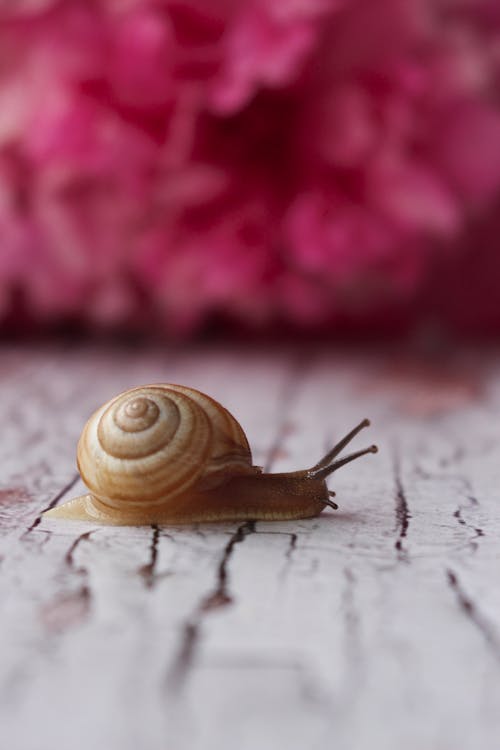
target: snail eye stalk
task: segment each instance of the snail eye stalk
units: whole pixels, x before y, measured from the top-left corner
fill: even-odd
[[[369,426],[370,426],[370,419],[365,418],[343,438],[316,464],[311,468],[311,472],[331,464],[333,460],[353,439],[361,430]]]
[[[323,479],[343,466],[357,459],[358,458],[370,453],[377,453],[378,449],[376,445],[371,445],[370,447],[353,453],[343,458],[338,460],[327,466],[311,472],[310,476],[315,479]]]

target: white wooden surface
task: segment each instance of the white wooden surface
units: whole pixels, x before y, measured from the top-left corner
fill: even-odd
[[[354,750],[497,750],[500,742],[500,359],[471,353],[446,360],[446,372],[388,354],[337,353],[318,350],[249,352],[225,349],[142,351],[41,347],[37,349],[5,348],[0,351],[0,463],[0,747],[10,750],[164,750],[342,749]],[[96,406],[126,386],[155,381],[183,382],[200,388],[222,401],[244,425],[257,461],[283,470],[312,464],[330,442],[366,415],[374,424],[355,445],[376,441],[382,449],[332,478],[341,510],[300,522],[223,524],[192,527],[114,528],[39,519],[42,510],[77,491],[74,451],[82,423]]]

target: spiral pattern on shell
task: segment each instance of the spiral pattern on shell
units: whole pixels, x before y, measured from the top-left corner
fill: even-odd
[[[216,485],[237,474],[256,473],[248,443],[240,425],[222,405],[197,390],[172,384],[159,384],[131,389],[117,396],[94,413],[85,426],[78,445],[78,465],[83,479],[96,498],[113,507],[139,509],[146,503],[153,505],[164,503],[202,482]]]

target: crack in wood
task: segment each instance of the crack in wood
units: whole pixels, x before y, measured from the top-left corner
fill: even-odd
[[[257,535],[271,535],[284,536],[289,538],[289,543],[285,552],[285,563],[279,574],[280,581],[286,577],[292,563],[292,557],[295,550],[298,537],[297,533],[281,531],[261,531],[257,529],[253,532]]]
[[[154,586],[156,579],[156,567],[158,556],[158,546],[160,534],[160,530],[158,524],[151,524],[152,534],[151,541],[149,546],[150,554],[150,561],[144,565],[139,567],[138,574],[142,577],[147,588],[151,588]]]
[[[467,521],[462,515],[462,511],[466,510],[465,505],[459,504],[453,515],[459,524],[472,532],[469,541],[469,546],[473,552],[477,551],[479,546],[476,540],[485,535],[484,531],[479,527],[477,527]],[[479,502],[473,493],[472,485],[469,479],[462,474],[456,473],[447,476],[462,484],[464,488],[466,498],[470,506],[478,506]],[[440,466],[447,467],[462,462],[466,455],[463,445],[456,445],[454,451],[448,458],[439,460]],[[439,479],[439,475],[435,477]]]
[[[479,500],[475,497],[470,480],[463,475],[458,473],[452,474],[439,474],[427,471],[419,464],[415,464],[414,471],[416,475],[425,480],[447,481],[459,483],[463,488],[462,495],[473,505],[480,505]]]
[[[285,554],[286,558],[290,560],[296,548],[296,544],[298,539],[298,535],[295,533],[290,533],[289,536],[290,536],[290,540],[289,547]]]
[[[490,648],[496,660],[500,663],[500,636],[492,625],[485,617],[471,598],[467,594],[464,590],[456,572],[448,568],[446,571],[448,583],[455,595],[458,603],[461,609],[467,617],[481,633],[484,639]]]
[[[277,531],[261,531],[257,529],[254,533],[258,535],[274,535],[285,536],[289,538],[289,545],[287,550],[285,553],[285,557],[290,558],[295,550],[298,537],[296,533],[291,532]]]
[[[64,556],[64,562],[68,570],[79,577],[82,581],[81,585],[73,591],[58,595],[41,608],[41,619],[47,630],[58,633],[80,624],[90,613],[92,598],[92,593],[88,581],[88,572],[86,568],[75,564],[75,553],[79,545],[84,541],[88,541],[94,531],[88,531],[79,535],[70,546]]]
[[[421,475],[428,479],[434,479],[438,480],[447,479],[451,481],[455,481],[462,485],[464,489],[464,495],[470,506],[478,506],[479,502],[473,493],[472,485],[469,479],[461,473],[457,473],[445,475],[432,474],[418,467]],[[458,524],[468,529],[471,533],[469,540],[469,546],[473,552],[477,551],[479,545],[476,540],[481,537],[485,536],[484,530],[470,523],[463,517],[462,512],[466,509],[464,505],[459,504],[453,515]],[[443,467],[447,467],[462,462],[466,454],[462,445],[457,445],[452,453],[448,458],[440,460],[439,464]]]
[[[265,531],[255,530],[256,535],[272,535],[285,536],[289,538],[289,544],[285,552],[285,558],[290,561],[295,550],[298,537],[297,533],[292,532],[276,531]]]
[[[92,531],[88,531],[78,536],[68,549],[65,555],[64,559],[67,567],[71,569],[75,572],[82,575],[87,575],[87,570],[83,567],[75,567],[74,554],[80,543],[89,539],[94,532]]]
[[[409,555],[403,541],[407,536],[410,524],[411,515],[407,499],[402,482],[400,460],[398,451],[394,447],[393,454],[394,479],[396,492],[395,501],[395,512],[396,522],[395,531],[398,535],[394,546],[397,552],[397,559],[403,562],[409,562]]]
[[[458,524],[469,530],[473,532],[469,540],[469,546],[473,552],[477,551],[479,545],[476,539],[485,536],[484,532],[480,527],[476,527],[471,524],[463,518],[462,514],[463,506],[459,505],[453,514],[453,517],[457,520]]]
[[[188,670],[193,662],[195,650],[198,642],[203,618],[206,613],[233,603],[233,598],[228,591],[228,565],[234,549],[235,545],[240,543],[250,534],[255,533],[255,521],[246,521],[237,528],[236,532],[232,535],[225,548],[217,569],[216,585],[213,591],[203,598],[190,620],[184,625],[181,646],[176,660],[169,676],[168,683],[171,688],[177,688],[184,680]]]
[[[415,465],[415,472],[419,477],[425,480],[446,481],[455,482],[462,486],[463,490],[463,494],[469,505],[476,507],[480,505],[479,501],[473,493],[472,485],[469,479],[463,475],[458,473],[442,475],[430,472],[426,470],[420,465]],[[460,525],[472,532],[469,539],[469,546],[474,553],[479,546],[476,540],[486,535],[481,527],[476,527],[463,518],[462,513],[467,507],[460,503],[452,515]]]
[[[63,497],[68,492],[74,487],[80,476],[77,472],[70,481],[56,494],[45,508],[41,512],[27,529],[22,536],[23,538],[37,528],[41,521],[43,513],[54,508]]]
[[[247,521],[238,527],[237,531],[232,536],[226,546],[218,567],[217,574],[217,584],[215,590],[204,599],[200,606],[200,612],[207,612],[213,609],[233,603],[233,598],[228,591],[228,565],[235,545],[240,543],[250,534],[255,533],[255,521]]]

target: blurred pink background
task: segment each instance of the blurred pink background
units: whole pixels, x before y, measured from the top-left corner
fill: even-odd
[[[277,327],[336,336],[348,332],[400,332],[429,321],[447,330],[475,334],[500,332],[500,4],[495,0],[198,0],[0,0],[0,327],[4,332],[51,328],[62,323],[93,331],[141,330],[183,337],[214,327],[263,331]]]

